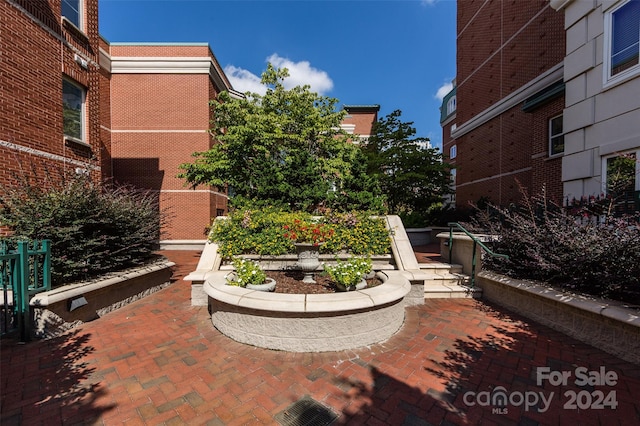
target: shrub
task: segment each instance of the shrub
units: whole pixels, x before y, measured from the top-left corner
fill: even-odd
[[[272,207],[258,210],[233,210],[227,218],[214,221],[209,238],[219,246],[218,251],[222,257],[229,258],[242,254],[279,255],[295,252],[295,247],[285,226],[294,227],[296,222],[301,223],[323,225],[333,230],[331,237],[326,239],[319,249],[324,253],[337,253],[343,251],[358,255],[383,254],[390,252],[390,238],[383,219],[372,217],[365,213],[330,213],[316,220],[309,214],[301,212],[288,212]]]
[[[545,281],[567,290],[574,291],[636,303],[640,303],[640,214],[618,218],[608,217],[583,221],[581,215],[575,216],[547,200],[544,194],[530,199],[525,198],[525,204],[519,208],[499,209],[494,206],[476,217],[476,223],[485,230],[499,237],[493,246],[496,252],[509,255],[509,260],[489,257],[483,260],[484,267],[513,277]]]
[[[57,286],[78,280],[88,279],[110,272],[145,263],[151,258],[158,246],[160,225],[164,220],[158,206],[157,195],[124,186],[102,186],[93,182],[87,176],[63,176],[62,183],[49,185],[24,178],[21,185],[5,188],[0,195],[0,225],[8,227],[12,232],[11,240],[26,239],[34,240],[49,239],[52,243],[52,282]]]

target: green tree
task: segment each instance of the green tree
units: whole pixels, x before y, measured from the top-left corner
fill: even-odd
[[[282,83],[288,75],[287,69],[276,69],[270,63],[262,76],[262,83],[268,88],[264,96],[248,92],[244,98],[238,99],[224,92],[211,102],[214,113],[211,132],[217,143],[208,151],[194,153],[195,161],[179,166],[183,171],[179,176],[192,185],[207,184],[219,187],[228,185],[232,205],[238,205],[240,201],[267,202],[298,210],[311,211],[323,207],[345,210],[355,208],[379,211],[382,206],[380,192],[373,179],[366,174],[365,159],[359,147],[349,142],[349,135],[339,127],[345,112],[334,109],[338,100],[312,93],[309,86],[300,86],[287,90]]]
[[[447,191],[449,183],[449,166],[443,162],[442,155],[438,150],[428,147],[429,138],[415,137],[416,132],[412,122],[401,122],[401,110],[396,110],[374,124],[372,134],[364,148],[367,158],[367,169],[369,174],[377,179],[387,200],[389,213],[425,213],[432,205],[441,203],[443,194]]]

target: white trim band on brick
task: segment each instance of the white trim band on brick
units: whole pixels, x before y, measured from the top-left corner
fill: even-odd
[[[50,153],[32,148],[27,147],[6,141],[0,140],[0,147],[4,147],[8,149],[26,153],[36,156],[77,166],[87,168],[93,170],[99,170],[102,168],[100,166],[96,166],[91,164],[68,158],[55,154]]]
[[[160,129],[118,129],[119,130],[112,129],[111,132],[114,133],[206,133],[210,130],[206,129],[186,129],[182,130]]]
[[[468,133],[517,105],[541,90],[558,81],[562,81],[564,76],[564,67],[562,62],[548,70],[535,79],[526,84],[488,108],[478,114],[466,122],[457,126],[457,128],[451,132],[451,137],[455,139],[460,137]]]
[[[479,179],[468,182],[462,183],[457,184],[456,187],[461,187],[486,181],[506,176],[508,176],[521,173],[528,171],[529,171],[533,168],[530,167],[526,167],[526,168],[519,169],[511,172],[503,173],[484,178]]]

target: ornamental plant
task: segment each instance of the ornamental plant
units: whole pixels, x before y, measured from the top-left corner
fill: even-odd
[[[370,259],[366,258],[353,257],[346,261],[336,260],[336,265],[326,265],[324,269],[326,273],[330,276],[333,281],[346,287],[350,287],[354,286],[363,280],[364,277],[371,269],[372,264]]]
[[[628,216],[616,217],[605,215],[598,221],[589,213],[564,209],[548,200],[545,193],[530,198],[523,189],[523,205],[507,209],[491,206],[491,210],[479,212],[475,219],[477,229],[499,237],[491,244],[495,252],[509,255],[508,259],[487,256],[483,261],[483,268],[517,278],[542,281],[567,291],[590,294],[594,296],[611,298],[634,304],[640,304],[640,212]]]
[[[293,227],[297,221],[306,223],[325,224],[322,229],[331,229],[331,238],[325,238],[325,243],[319,246],[321,253],[338,253],[343,252],[356,255],[388,254],[391,250],[390,231],[386,228],[384,218],[376,217],[367,212],[337,213],[330,213],[321,218],[314,219],[309,213],[284,211],[273,206],[259,209],[236,209],[231,211],[227,217],[217,218],[212,224],[209,240],[218,245],[218,253],[224,258],[229,260],[236,256],[247,254],[274,256],[295,253],[294,240],[286,236],[285,226]]]
[[[239,258],[234,258],[232,263],[235,269],[235,279],[231,276],[227,276],[227,284],[235,286],[244,287],[249,284],[253,285],[264,284],[266,280],[266,273],[261,268],[258,262],[249,259]]]
[[[308,222],[296,219],[290,224],[286,224],[283,226],[285,239],[286,237],[295,243],[309,243],[318,246],[326,242],[334,235],[335,231],[328,224]]]
[[[66,173],[62,170],[45,171],[43,176],[34,173],[15,176],[16,184],[9,186],[0,186],[0,226],[10,230],[12,234],[9,243],[18,240],[50,240],[52,244],[52,283],[55,288],[76,281],[91,279],[105,274],[148,263],[154,259],[161,233],[160,229],[169,216],[159,206],[158,194],[126,186],[95,183],[89,176]]]

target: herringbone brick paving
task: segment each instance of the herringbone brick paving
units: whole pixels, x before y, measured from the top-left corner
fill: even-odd
[[[309,395],[339,415],[336,425],[447,425],[462,424],[503,425],[517,424],[532,425],[635,425],[640,424],[640,368],[552,330],[485,303],[469,300],[429,300],[425,305],[406,309],[406,321],[400,332],[386,342],[357,350],[327,353],[288,353],[250,347],[230,340],[212,327],[206,307],[190,307],[190,285],[180,278],[195,268],[200,253],[191,251],[175,251],[163,253],[177,264],[174,283],[165,289],[75,329],[58,338],[21,345],[9,339],[2,339],[1,402],[1,425],[61,425],[88,424],[111,425],[223,425],[276,424],[274,416],[304,396]],[[566,385],[536,384],[536,367],[549,367],[551,371],[573,372],[580,366],[596,372],[602,367],[619,375],[615,386],[576,386],[574,374]],[[501,386],[511,399],[506,407],[497,407],[481,399]],[[617,408],[590,408],[600,392],[615,392]],[[552,400],[548,409],[541,403],[525,408],[517,397],[532,397],[534,391]],[[563,408],[570,398],[568,391],[580,392],[582,409]]]

